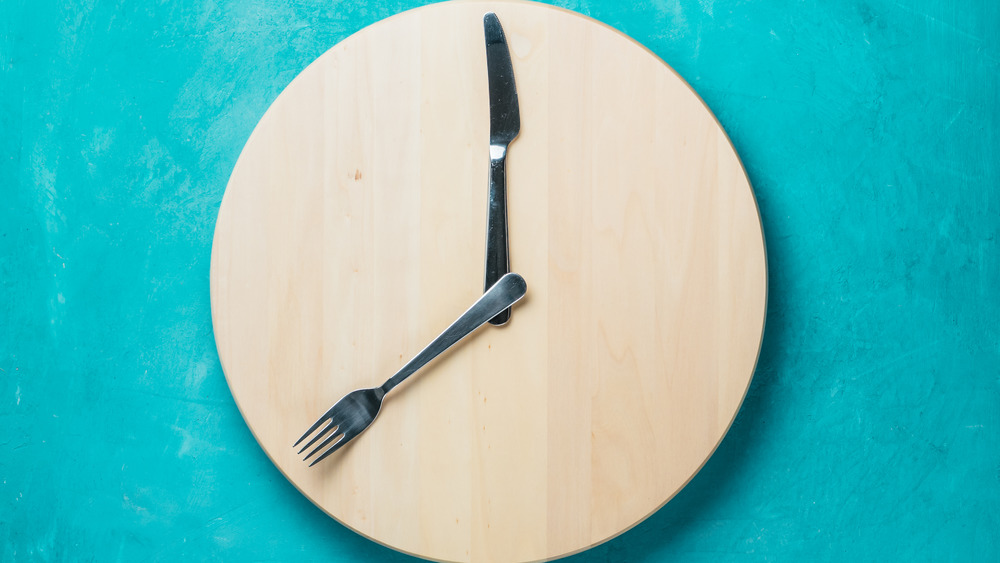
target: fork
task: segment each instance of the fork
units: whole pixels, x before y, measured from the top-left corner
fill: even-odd
[[[292,446],[295,447],[322,426],[322,430],[314,435],[298,452],[300,454],[326,435],[324,440],[302,459],[307,460],[328,446],[325,451],[310,464],[310,468],[342,447],[370,426],[379,412],[384,396],[407,378],[433,359],[522,298],[526,292],[526,281],[517,273],[506,273],[464,313],[443,332],[380,387],[355,390],[344,396],[314,423]]]

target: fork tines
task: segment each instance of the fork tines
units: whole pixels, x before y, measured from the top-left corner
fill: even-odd
[[[326,413],[315,422],[293,445],[294,448],[327,421],[327,424],[306,443],[297,453],[301,454],[316,442],[328,434],[330,435],[308,454],[302,459],[305,461],[319,452],[324,448],[332,443],[332,447],[322,455],[310,463],[310,467],[314,465],[338,449],[344,442],[344,434],[340,432],[336,432],[333,430],[339,430],[339,426],[332,421],[329,413]]]

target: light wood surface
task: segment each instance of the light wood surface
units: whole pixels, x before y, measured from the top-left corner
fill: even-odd
[[[741,405],[757,359],[765,314],[766,271],[763,239],[755,201],[740,162],[722,129],[690,88],[654,55],[614,30],[577,14],[534,3],[464,2],[431,5],[378,22],[332,48],[298,76],[261,119],[238,160],[222,202],[213,245],[211,277],[212,312],[219,354],[230,388],[251,430],[274,463],[306,496],[337,520],[376,541],[426,558],[454,561],[528,561],[556,557],[586,548],[627,530],[666,502],[697,472],[719,443]],[[482,292],[488,168],[488,98],[482,15],[496,10],[508,36],[521,108],[521,134],[509,149],[508,168],[511,266],[528,282],[528,293],[505,328],[485,327],[391,393],[374,425],[345,449],[310,469],[290,444],[346,391],[381,383],[465,310]]]

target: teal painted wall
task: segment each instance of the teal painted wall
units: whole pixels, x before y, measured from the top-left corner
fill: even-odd
[[[757,375],[732,431],[706,467],[676,499],[634,530],[571,561],[870,560],[998,560],[1000,553],[1000,14],[997,2],[649,0],[626,5],[608,0],[559,2],[614,26],[651,48],[695,87],[730,133],[756,189],[768,243],[771,283],[766,333]],[[184,559],[386,561],[411,560],[356,536],[313,507],[274,469],[248,432],[228,392],[212,338],[208,283],[211,236],[223,190],[241,147],[270,102],[309,62],[354,31],[420,1],[113,2],[1,0],[0,22],[0,560],[169,561]]]

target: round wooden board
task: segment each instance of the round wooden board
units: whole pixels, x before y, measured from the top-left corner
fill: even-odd
[[[218,350],[229,385],[247,424],[274,463],[307,497],[340,522],[375,541],[421,557],[452,561],[531,561],[566,555],[616,536],[652,513],[689,481],[719,444],[740,406],[752,376],[763,330],[766,294],[765,250],[758,213],[747,177],[724,131],[693,91],[661,60],[619,32],[580,15],[541,4],[514,2],[434,4],[375,23],[332,48],[298,76],[265,113],[238,160],[222,203],[214,240],[211,275],[212,311]],[[485,327],[391,393],[375,423],[354,442],[312,469],[300,460],[291,443],[346,391],[380,384],[464,311],[482,293],[488,166],[488,96],[482,16],[497,11],[508,37],[520,101],[522,130],[507,156],[511,268],[527,279],[528,293],[504,328]]]

